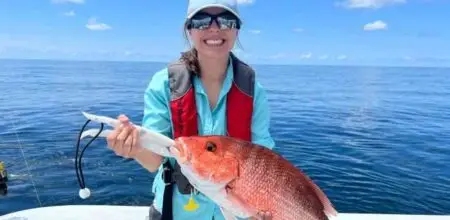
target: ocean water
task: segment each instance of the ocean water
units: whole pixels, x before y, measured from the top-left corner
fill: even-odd
[[[307,173],[325,191],[339,212],[426,214],[450,214],[450,69],[436,68],[343,67],[321,66],[255,66],[259,80],[267,90],[272,114],[271,130],[277,145],[275,149]],[[121,113],[127,114],[133,121],[140,124],[143,106],[143,93],[154,72],[164,67],[165,63],[42,61],[1,60],[0,68],[0,160],[4,162],[9,173],[9,194],[0,198],[0,215],[20,210],[43,206],[75,204],[98,204],[149,205],[153,198],[151,191],[153,176],[135,162],[118,157],[106,147],[106,141],[100,137],[87,149],[83,158],[83,169],[87,186],[93,191],[89,199],[83,200],[78,197],[78,186],[74,165],[76,137],[85,120],[81,111],[114,117]],[[94,122],[90,127],[98,127]]]

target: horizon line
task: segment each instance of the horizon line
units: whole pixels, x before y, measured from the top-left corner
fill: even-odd
[[[342,64],[326,64],[322,63],[318,64],[310,63],[306,64],[302,63],[267,63],[255,62],[243,61],[250,65],[265,66],[300,66],[329,67],[365,67],[388,68],[443,68],[445,69],[450,68],[450,64],[440,66],[434,65],[425,65],[421,64],[415,65],[407,65],[375,64],[356,64],[352,63]],[[74,59],[40,58],[14,58],[0,57],[0,61],[47,61],[70,62],[98,62],[135,63],[152,63],[167,64],[173,61],[144,60],[136,60],[114,59]]]

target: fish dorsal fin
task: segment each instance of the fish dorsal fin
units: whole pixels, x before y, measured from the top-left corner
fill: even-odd
[[[308,181],[310,185],[313,189],[315,193],[324,207],[324,212],[326,215],[333,216],[337,216],[338,213],[328,198],[325,194],[312,180],[308,178]]]

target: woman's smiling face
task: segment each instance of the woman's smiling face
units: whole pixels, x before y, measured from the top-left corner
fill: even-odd
[[[221,57],[228,56],[234,45],[238,34],[238,29],[234,28],[220,28],[219,24],[215,21],[208,27],[203,29],[195,28],[196,24],[190,25],[194,27],[188,30],[191,38],[197,51],[201,54],[208,57]],[[202,22],[202,17],[207,17],[206,14],[213,15],[217,15],[228,11],[221,8],[211,7],[202,10],[194,16],[192,22],[197,24]],[[230,12],[230,14],[224,16],[232,18],[234,16]]]

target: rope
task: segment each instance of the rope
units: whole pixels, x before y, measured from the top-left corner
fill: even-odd
[[[30,179],[34,188],[37,200],[41,208],[42,206],[42,205],[37,189],[31,173],[27,160],[25,156],[25,154],[18,134],[17,129],[14,123],[14,120],[10,120],[14,130],[17,140],[19,147],[20,148],[23,159],[26,165],[27,170],[30,177]]]

